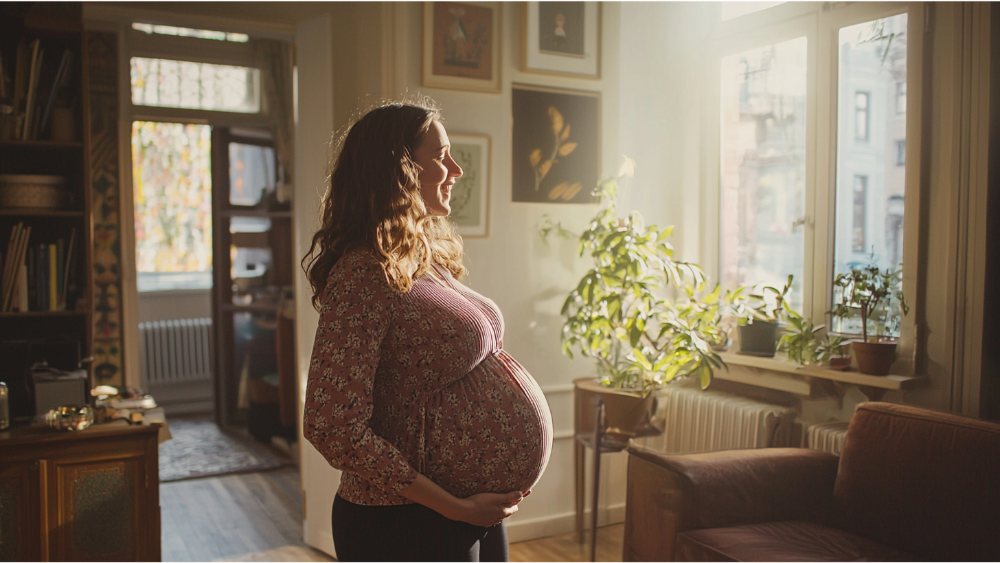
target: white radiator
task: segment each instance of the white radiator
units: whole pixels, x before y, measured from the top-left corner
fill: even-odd
[[[849,422],[830,422],[821,424],[813,425],[808,428],[806,445],[809,448],[827,452],[839,456],[842,451]]]
[[[801,439],[801,429],[795,421],[796,415],[795,409],[761,402],[723,392],[676,386],[668,386],[659,397],[660,405],[656,416],[665,429],[663,435],[640,439],[639,444],[667,453],[684,453],[753,448],[780,447],[798,447]]]
[[[211,346],[212,318],[207,318],[185,319],[147,322],[140,323],[140,361],[145,383],[154,385],[168,383],[178,383],[211,380]]]

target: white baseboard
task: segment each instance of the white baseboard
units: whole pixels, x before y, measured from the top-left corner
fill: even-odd
[[[549,516],[515,521],[506,523],[508,541],[512,543],[571,533],[575,531],[576,512],[569,512]],[[604,526],[624,522],[625,514],[625,503],[610,506],[598,512],[598,526]],[[585,530],[589,528],[591,510],[586,510],[584,516],[584,526]]]

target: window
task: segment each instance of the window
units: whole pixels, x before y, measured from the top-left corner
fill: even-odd
[[[204,125],[138,121],[133,123],[132,136],[133,192],[135,214],[136,258],[139,292],[176,289],[206,289],[212,287],[211,140],[211,127]]]
[[[905,115],[891,111],[876,111],[875,100],[883,100],[878,106],[892,108],[889,104],[896,98],[899,83],[906,80],[906,35],[907,15],[903,14],[872,20],[841,28],[839,34],[838,92],[855,92],[854,106],[857,116],[864,115],[856,118],[855,139],[863,120],[867,140],[892,139],[884,144],[876,142],[862,144],[845,142],[843,129],[837,132],[836,213],[846,220],[835,220],[834,245],[835,251],[834,274],[845,271],[852,266],[866,264],[873,259],[881,268],[898,267],[889,239],[879,234],[887,232],[889,219],[887,203],[891,197],[898,196],[901,205],[905,187]],[[850,107],[842,100],[839,105],[841,111],[849,111]]]
[[[192,37],[215,40],[245,43],[249,40],[249,36],[241,33],[230,33],[217,31],[160,25],[156,25],[144,23],[132,23],[132,29],[150,34],[159,34],[177,36]]]
[[[910,21],[906,5],[851,3],[812,7],[806,4],[777,6],[746,19],[718,23],[713,37],[717,64],[718,110],[717,178],[708,187],[719,190],[705,199],[719,206],[709,216],[704,234],[715,243],[718,277],[724,286],[783,283],[790,273],[796,277],[790,304],[822,325],[835,297],[832,284],[835,275],[851,267],[867,265],[872,257],[880,267],[899,267],[904,253],[903,219],[906,184],[906,114],[908,25],[919,25],[920,20]],[[853,323],[832,329],[850,332]],[[897,15],[884,15],[894,8]]]
[[[130,55],[131,111],[136,117],[132,125],[132,166],[137,284],[139,292],[212,288],[212,265],[221,258],[213,256],[212,172],[213,126],[239,124],[251,126],[263,122],[259,70],[253,67],[252,51],[246,35],[198,29],[137,23],[124,36]],[[233,204],[255,205],[260,202],[262,189],[274,189],[274,149],[247,145],[236,149],[234,172],[231,178]],[[249,270],[264,261],[261,257],[240,255],[237,267]],[[238,225],[233,228],[250,229],[254,226]]]
[[[256,113],[260,111],[259,83],[259,71],[252,68],[185,61],[137,57],[131,57],[132,103],[136,105],[225,111],[243,113]]]
[[[856,253],[865,253],[865,231],[867,191],[868,177],[859,175],[854,177],[853,221],[853,230],[852,250]]]
[[[870,94],[866,92],[857,92],[855,95],[855,140],[869,141],[869,104]]]
[[[720,221],[722,232],[720,280],[730,286],[762,282],[782,286],[790,272],[802,282],[804,229],[793,227],[793,223],[804,214],[806,80],[807,40],[802,37],[749,50],[722,58],[722,122],[721,196]],[[797,284],[791,299],[793,306],[801,306],[802,296]]]

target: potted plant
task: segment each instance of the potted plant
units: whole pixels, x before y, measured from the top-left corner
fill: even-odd
[[[817,358],[820,363],[827,366],[831,369],[838,370],[847,370],[851,365],[852,357],[844,352],[849,349],[850,341],[839,335],[828,335],[825,340],[820,343],[816,348]]]
[[[770,286],[765,286],[761,293],[749,295],[749,302],[739,308],[739,323],[740,353],[766,357],[773,357],[777,347],[777,330],[784,303],[793,281],[793,276],[789,274],[787,282],[782,291]],[[774,303],[772,307],[767,298],[769,294],[774,294]]]
[[[787,305],[787,301],[783,301],[783,316],[785,320],[785,330],[778,343],[778,349],[787,353],[788,358],[802,365],[822,363],[822,359],[819,351],[821,347],[819,333],[824,329],[824,325],[815,326],[811,319],[806,319]]]
[[[835,295],[840,298],[830,313],[833,317],[848,320],[859,319],[862,339],[852,341],[852,347],[860,372],[871,375],[887,375],[893,362],[896,346],[895,336],[902,315],[907,315],[909,308],[900,288],[902,273],[901,269],[881,269],[876,265],[872,264],[862,268],[852,268],[849,272],[838,274],[834,281]]]
[[[617,176],[602,179],[593,193],[599,198],[599,209],[583,233],[576,235],[545,218],[538,229],[544,240],[551,232],[578,240],[579,256],[590,256],[592,266],[566,298],[561,313],[565,318],[562,334],[562,350],[569,358],[576,352],[596,360],[599,380],[604,387],[633,391],[640,397],[647,397],[650,391],[678,378],[694,375],[699,377],[703,389],[710,384],[715,370],[726,365],[711,346],[723,340],[716,321],[720,302],[719,288],[705,293],[705,276],[697,264],[675,260],[673,247],[667,242],[673,227],[646,226],[638,211],[626,216],[619,215],[617,201],[620,180],[634,174],[634,161],[626,158]],[[672,288],[679,297],[671,299],[668,292]]]

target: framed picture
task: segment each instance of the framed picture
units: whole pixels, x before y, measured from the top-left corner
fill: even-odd
[[[598,181],[600,157],[600,93],[516,85],[512,86],[512,202],[591,203],[597,201],[591,194]]]
[[[423,54],[423,86],[430,87],[499,93],[501,89],[501,36],[502,8],[500,2],[424,2]]]
[[[466,238],[488,237],[491,166],[491,137],[483,135],[449,134],[451,145],[450,154],[463,170],[463,175],[459,177],[452,190],[450,203],[451,209],[450,218],[457,225],[459,234]]]
[[[599,2],[560,2],[525,2],[522,16],[522,54],[521,69],[526,72],[569,76],[596,79],[600,78],[600,50],[601,10]]]

